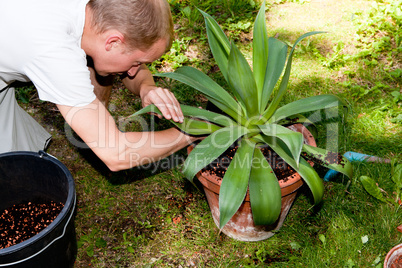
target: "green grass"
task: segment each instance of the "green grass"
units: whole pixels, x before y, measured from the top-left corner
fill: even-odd
[[[353,162],[355,174],[351,180],[339,176],[325,183],[324,201],[317,207],[312,207],[310,192],[302,188],[281,230],[270,239],[259,242],[238,242],[220,233],[213,221],[203,192],[186,180],[180,171],[181,164],[186,155],[185,149],[155,165],[112,173],[89,152],[75,148],[64,136],[64,121],[51,104],[40,103],[30,90],[24,87],[21,91],[20,102],[53,134],[53,141],[48,152],[54,155],[70,169],[76,181],[78,204],[76,226],[79,249],[75,267],[380,267],[388,250],[402,241],[402,236],[395,228],[402,223],[402,215],[400,209],[379,201],[366,192],[359,181],[361,175],[371,176],[382,189],[392,194],[389,164]],[[270,1],[267,9],[269,34],[290,43],[303,32],[314,30],[323,30],[329,33],[312,37],[302,42],[295,55],[287,100],[319,94],[334,93],[346,99],[348,107],[344,120],[333,122],[327,112],[310,115],[315,120],[322,119],[318,133],[325,135],[317,139],[318,143],[335,147],[339,152],[354,151],[394,159],[402,163],[402,132],[401,107],[402,66],[401,27],[387,8],[392,5],[374,1],[331,0],[327,1]],[[152,70],[172,70],[181,65],[193,65],[220,80],[208,50],[201,18],[195,11],[195,5],[214,15],[232,39],[238,43],[245,53],[250,53],[251,34],[244,25],[253,20],[260,4],[256,1],[227,1],[171,0],[174,19],[177,25],[175,50],[153,65]],[[110,108],[115,119],[124,118],[140,108],[140,101],[128,93],[117,80]],[[175,82],[158,80],[158,84],[171,88],[181,103],[205,107],[206,99],[191,89]],[[387,36],[392,39],[384,45],[375,45],[375,41]],[[158,129],[171,126],[162,120],[155,120]],[[124,126],[128,131],[140,128],[134,124]],[[328,144],[327,134],[334,138]],[[388,27],[386,22],[394,23],[394,27]],[[386,3],[401,3],[395,0]],[[150,117],[145,118],[150,125]],[[30,105],[25,103],[30,98]]]

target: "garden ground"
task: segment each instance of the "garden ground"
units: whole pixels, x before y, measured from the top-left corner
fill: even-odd
[[[351,181],[341,175],[325,183],[324,201],[317,207],[312,207],[309,192],[303,187],[281,230],[270,239],[259,242],[238,242],[220,233],[213,221],[202,190],[189,183],[179,171],[187,152],[183,150],[154,165],[112,173],[89,150],[77,148],[73,143],[78,141],[71,135],[67,135],[64,121],[54,105],[40,102],[30,87],[21,87],[19,97],[21,104],[54,136],[48,152],[64,163],[72,173],[76,183],[78,202],[76,221],[78,252],[76,267],[350,267],[380,267],[388,250],[402,241],[402,234],[398,233],[396,227],[402,224],[402,215],[398,207],[376,200],[365,191],[359,180],[360,175],[367,175],[375,179],[389,196],[393,196],[393,185],[390,179],[390,164],[354,162],[355,173]],[[401,115],[402,58],[400,20],[395,27],[396,35],[390,37],[387,30],[382,30],[387,21],[394,24],[392,15],[378,17],[384,7],[391,6],[399,1],[331,0],[306,1],[278,1],[268,5],[267,13],[268,34],[290,43],[307,31],[322,30],[328,33],[312,37],[302,43],[295,54],[288,100],[325,93],[333,93],[346,99],[350,107],[343,121],[324,125],[322,132],[332,139],[323,138],[316,140],[342,152],[353,151],[401,161],[402,120]],[[201,22],[195,17],[189,1],[171,1],[176,25],[177,40],[173,45],[174,50],[159,63],[150,67],[154,70],[171,70],[182,64],[191,64],[219,78],[207,47]],[[123,119],[140,109],[140,100],[128,93],[117,79],[109,110],[124,130],[142,130],[137,123],[125,124]],[[222,22],[228,34],[240,44],[245,54],[250,53],[252,37],[248,23],[255,17],[258,6],[247,13],[232,13]],[[180,102],[205,107],[206,99],[189,88],[173,82],[158,80],[161,85],[169,86],[175,93]],[[149,127],[154,121],[157,129],[170,127],[165,121],[145,117]],[[328,114],[321,113],[310,116],[326,121]],[[216,11],[215,15],[224,17],[223,11]]]

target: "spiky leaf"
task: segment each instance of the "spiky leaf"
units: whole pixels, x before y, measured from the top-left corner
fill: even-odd
[[[216,131],[207,137],[198,144],[191,152],[188,156],[184,164],[183,172],[186,177],[191,181],[192,181],[195,175],[203,168],[220,156],[224,152],[239,138],[244,135],[248,133],[248,131],[246,128],[238,126],[231,127],[226,127]]]
[[[292,61],[293,53],[298,43],[305,38],[315,34],[324,33],[319,31],[313,31],[315,32],[311,32],[304,34],[297,39],[292,48],[289,54],[286,66],[285,72],[283,76],[277,92],[273,100],[269,105],[266,111],[264,112],[263,117],[267,121],[273,114],[276,110],[286,91],[290,75]]]
[[[220,226],[221,230],[237,211],[244,200],[247,192],[253,154],[255,144],[253,145],[245,140],[242,140],[223,178],[219,193]]]
[[[287,104],[277,109],[274,113],[272,117],[268,122],[277,122],[283,119],[294,115],[313,111],[317,111],[322,109],[326,109],[334,107],[342,106],[346,107],[345,102],[340,98],[334,95],[323,94],[323,95],[314,96],[298,100]]]
[[[324,186],[322,181],[316,172],[307,161],[300,157],[300,163],[298,167],[286,145],[279,139],[274,137],[265,136],[264,134],[254,138],[259,139],[263,141],[269,145],[281,158],[295,170],[296,170],[303,179],[306,184],[307,184],[313,195],[315,204],[318,204],[322,199],[324,190]]]
[[[250,118],[258,115],[259,111],[258,110],[259,102],[257,89],[253,74],[249,65],[247,61],[243,55],[236,46],[232,43],[231,51],[229,56],[228,77],[228,81],[231,88],[238,101],[242,103],[245,108],[244,114],[245,113],[249,119]]]
[[[253,42],[253,70],[254,76],[258,90],[259,94],[259,99],[261,99],[265,77],[268,55],[268,38],[266,26],[265,7],[265,3],[264,1],[258,13],[254,24],[253,33],[253,40],[258,40],[257,42]]]
[[[200,108],[195,107],[181,104],[180,106],[182,111],[185,116],[196,118],[214,123],[218,125],[228,127],[228,126],[232,126],[236,124],[232,119],[225,115],[217,113]]]
[[[269,46],[268,63],[266,68],[263,89],[261,99],[261,115],[267,108],[268,102],[275,87],[282,73],[285,66],[288,46],[283,42],[275,38],[270,37],[268,42]]]
[[[179,68],[173,73],[163,73],[157,74],[154,76],[166,77],[174,79],[186,84],[196,89],[207,96],[208,99],[215,105],[224,112],[236,120],[241,120],[245,117],[240,106],[232,96],[218,84],[205,74],[197,69],[192,67],[184,66]]]
[[[255,148],[254,155],[250,177],[249,186],[250,202],[253,215],[254,224],[259,225],[268,225],[274,223],[279,217],[281,210],[281,191],[278,180],[265,157],[259,148]]]
[[[275,137],[276,137],[282,140],[286,145],[291,154],[291,155],[296,163],[297,167],[298,166],[301,152],[303,144],[303,136],[301,133],[293,131],[289,129],[279,125],[275,124],[270,124],[268,123],[264,125],[259,125],[259,127],[264,134],[268,136]]]
[[[352,178],[353,174],[353,169],[352,165],[348,160],[348,159],[343,156],[333,152],[321,148],[315,147],[305,144],[304,143],[302,151],[306,153],[313,162],[315,161],[319,163],[321,166],[326,167],[339,172],[351,178]]]
[[[186,117],[183,119],[183,123],[174,122],[172,119],[171,122],[184,132],[193,135],[201,135],[210,134],[215,131],[221,128],[221,126],[231,126],[235,124],[231,119],[222,115],[205,110],[185,105],[181,105],[181,108],[185,116],[192,116],[196,114],[198,115],[198,119],[196,120]],[[151,104],[138,111],[129,117],[128,118],[134,117],[140,115],[151,112],[157,114],[162,115],[159,109],[153,104]],[[212,125],[210,122],[216,123]]]
[[[214,58],[219,67],[220,70],[225,78],[227,78],[228,62],[228,58],[230,51],[230,43],[225,34],[221,28],[215,20],[208,14],[200,10],[199,10],[202,14],[204,16],[209,44],[211,50]]]

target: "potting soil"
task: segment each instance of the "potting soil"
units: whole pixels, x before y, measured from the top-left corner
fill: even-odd
[[[268,162],[273,170],[273,171],[280,181],[281,180],[286,181],[290,176],[297,172],[291,167],[278,155],[268,146],[260,149]],[[233,146],[228,148],[223,154],[203,169],[204,173],[206,171],[213,175],[215,175],[219,178],[223,178],[238,148],[237,146]]]
[[[64,204],[51,201],[47,202],[24,202],[6,209],[0,213],[0,249],[6,248],[22,242],[34,236],[53,222],[53,221],[64,207]]]

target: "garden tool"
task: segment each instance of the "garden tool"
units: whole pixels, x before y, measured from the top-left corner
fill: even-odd
[[[370,162],[374,162],[388,163],[392,162],[388,159],[380,158],[376,156],[369,155],[350,151],[349,151],[344,154],[344,157],[348,159],[351,162],[364,162],[362,161]],[[325,174],[324,179],[324,181],[328,181],[335,177],[339,172],[331,169]]]

